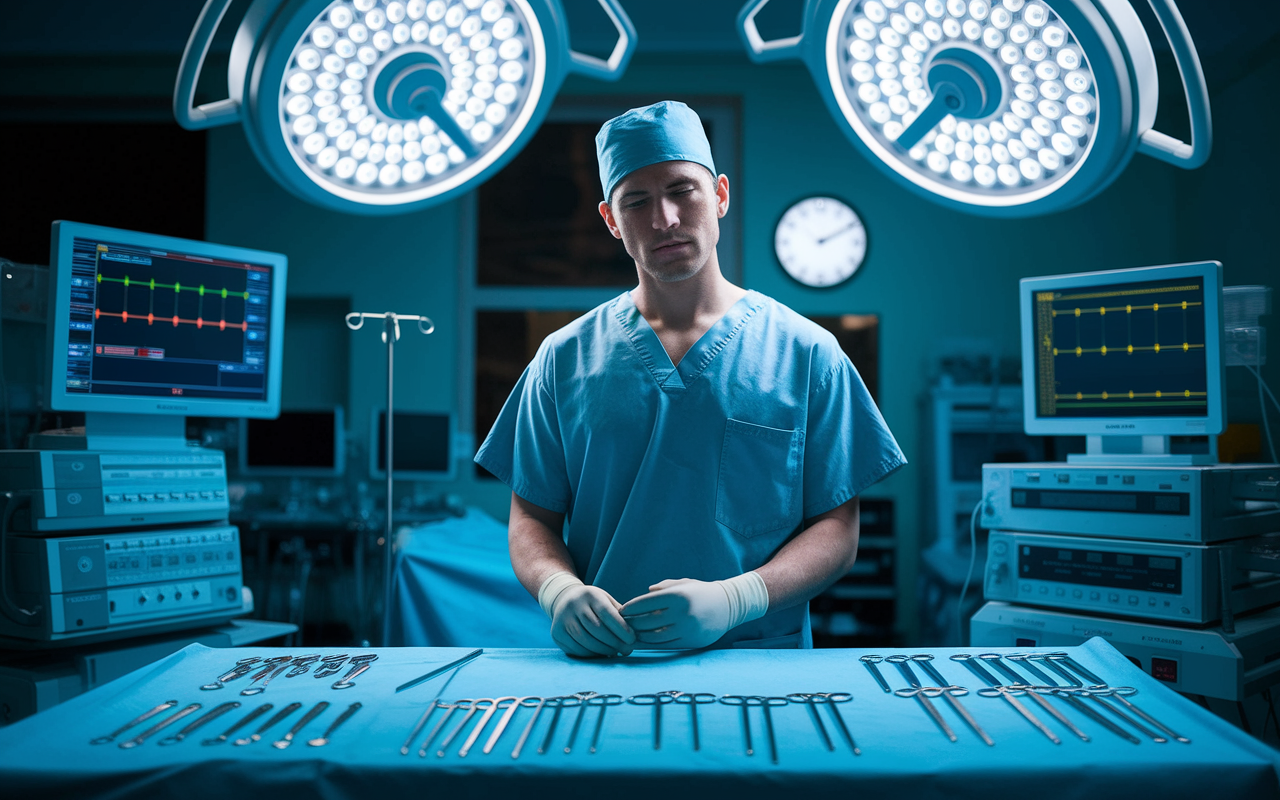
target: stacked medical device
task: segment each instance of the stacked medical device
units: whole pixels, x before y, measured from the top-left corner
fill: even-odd
[[[1275,464],[1218,464],[1216,438],[1225,428],[1223,324],[1221,264],[1200,263],[1027,279],[1021,282],[1025,427],[1028,434],[1086,435],[1087,452],[1062,463],[985,464],[980,526],[990,531],[983,585],[986,604],[970,621],[974,644],[1013,646],[1063,646],[1101,635],[1150,675],[1185,693],[1238,701],[1276,682],[1279,672],[1271,666],[1280,650],[1280,576],[1267,562],[1280,546],[1280,468]]]
[[[227,471],[223,452],[189,445],[185,437],[186,415],[274,417],[278,412],[286,260],[282,255],[58,221],[52,231],[48,404],[53,410],[86,412],[85,428],[33,436],[33,449],[0,452],[0,488],[4,493],[3,527],[0,531],[0,637],[8,647],[44,647],[73,642],[86,643],[211,625],[252,610],[252,598],[243,585],[238,530],[228,523]]]

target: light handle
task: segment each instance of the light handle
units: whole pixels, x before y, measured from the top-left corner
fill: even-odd
[[[200,73],[215,33],[232,0],[206,0],[205,4],[185,48],[178,71],[173,104],[174,116],[180,125],[189,130],[200,130],[233,123],[239,120],[241,111],[239,102],[228,98],[194,107],[194,97]]]
[[[797,58],[801,57],[799,51],[804,35],[803,31],[797,36],[765,41],[761,36],[755,23],[755,17],[771,0],[751,0],[740,10],[738,18],[738,28],[751,59],[757,63]]]
[[[1170,44],[1184,87],[1191,127],[1191,144],[1153,129],[1143,132],[1139,138],[1138,151],[1184,169],[1195,169],[1204,164],[1210,153],[1212,145],[1212,125],[1208,89],[1198,55],[1182,16],[1173,0],[1148,0]]]
[[[600,5],[609,17],[618,33],[618,39],[610,55],[606,60],[570,49],[569,53],[572,71],[602,80],[616,81],[625,70],[636,48],[637,34],[633,24],[617,0],[598,0]]]

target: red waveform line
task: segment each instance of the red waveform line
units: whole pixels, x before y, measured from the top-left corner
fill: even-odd
[[[196,325],[198,329],[202,329],[205,324],[204,318],[190,319],[183,319],[175,315],[170,320],[175,328],[180,324],[189,324]],[[116,313],[112,312],[105,312],[100,309],[95,309],[95,319],[103,316],[116,317],[127,323],[131,317],[127,312]],[[218,329],[224,331],[229,327],[243,331],[247,331],[247,322],[235,323],[227,323],[225,319],[218,322]],[[149,325],[153,323],[155,319],[154,314],[149,314],[145,318]],[[134,315],[133,319],[141,321],[142,317]],[[214,325],[211,320],[208,325]]]

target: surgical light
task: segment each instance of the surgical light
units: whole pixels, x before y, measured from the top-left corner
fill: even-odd
[[[1082,203],[1109,185],[1137,151],[1187,169],[1202,165],[1211,148],[1211,125],[1207,87],[1193,43],[1173,0],[1149,0],[1169,40],[1184,84],[1191,121],[1191,145],[1152,129],[1158,100],[1157,71],[1150,42],[1129,0],[807,0],[801,35],[769,41],[762,39],[754,18],[770,0],[750,0],[739,13],[739,28],[750,57],[758,63],[795,58],[807,64],[827,105],[850,139],[890,176],[929,199],[961,210],[993,216],[1027,216],[1061,210]]]
[[[211,40],[232,0],[207,0],[184,52],[175,90],[174,113],[181,126],[195,130],[242,121],[252,148],[269,173],[295,195],[330,209],[365,214],[403,213],[445,201],[482,183],[514,156],[537,130],[566,75],[574,72],[605,80],[620,78],[636,46],[635,30],[617,0],[598,0],[619,34],[607,60],[571,50],[561,0],[253,0],[236,34],[228,71],[229,99],[193,107],[195,87]]]

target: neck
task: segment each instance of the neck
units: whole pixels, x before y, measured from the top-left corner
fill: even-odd
[[[638,268],[639,285],[631,294],[636,307],[655,330],[662,329],[680,331],[707,327],[706,321],[719,319],[745,294],[745,290],[729,282],[722,274],[717,260],[714,256],[696,275],[681,281],[664,283]]]

